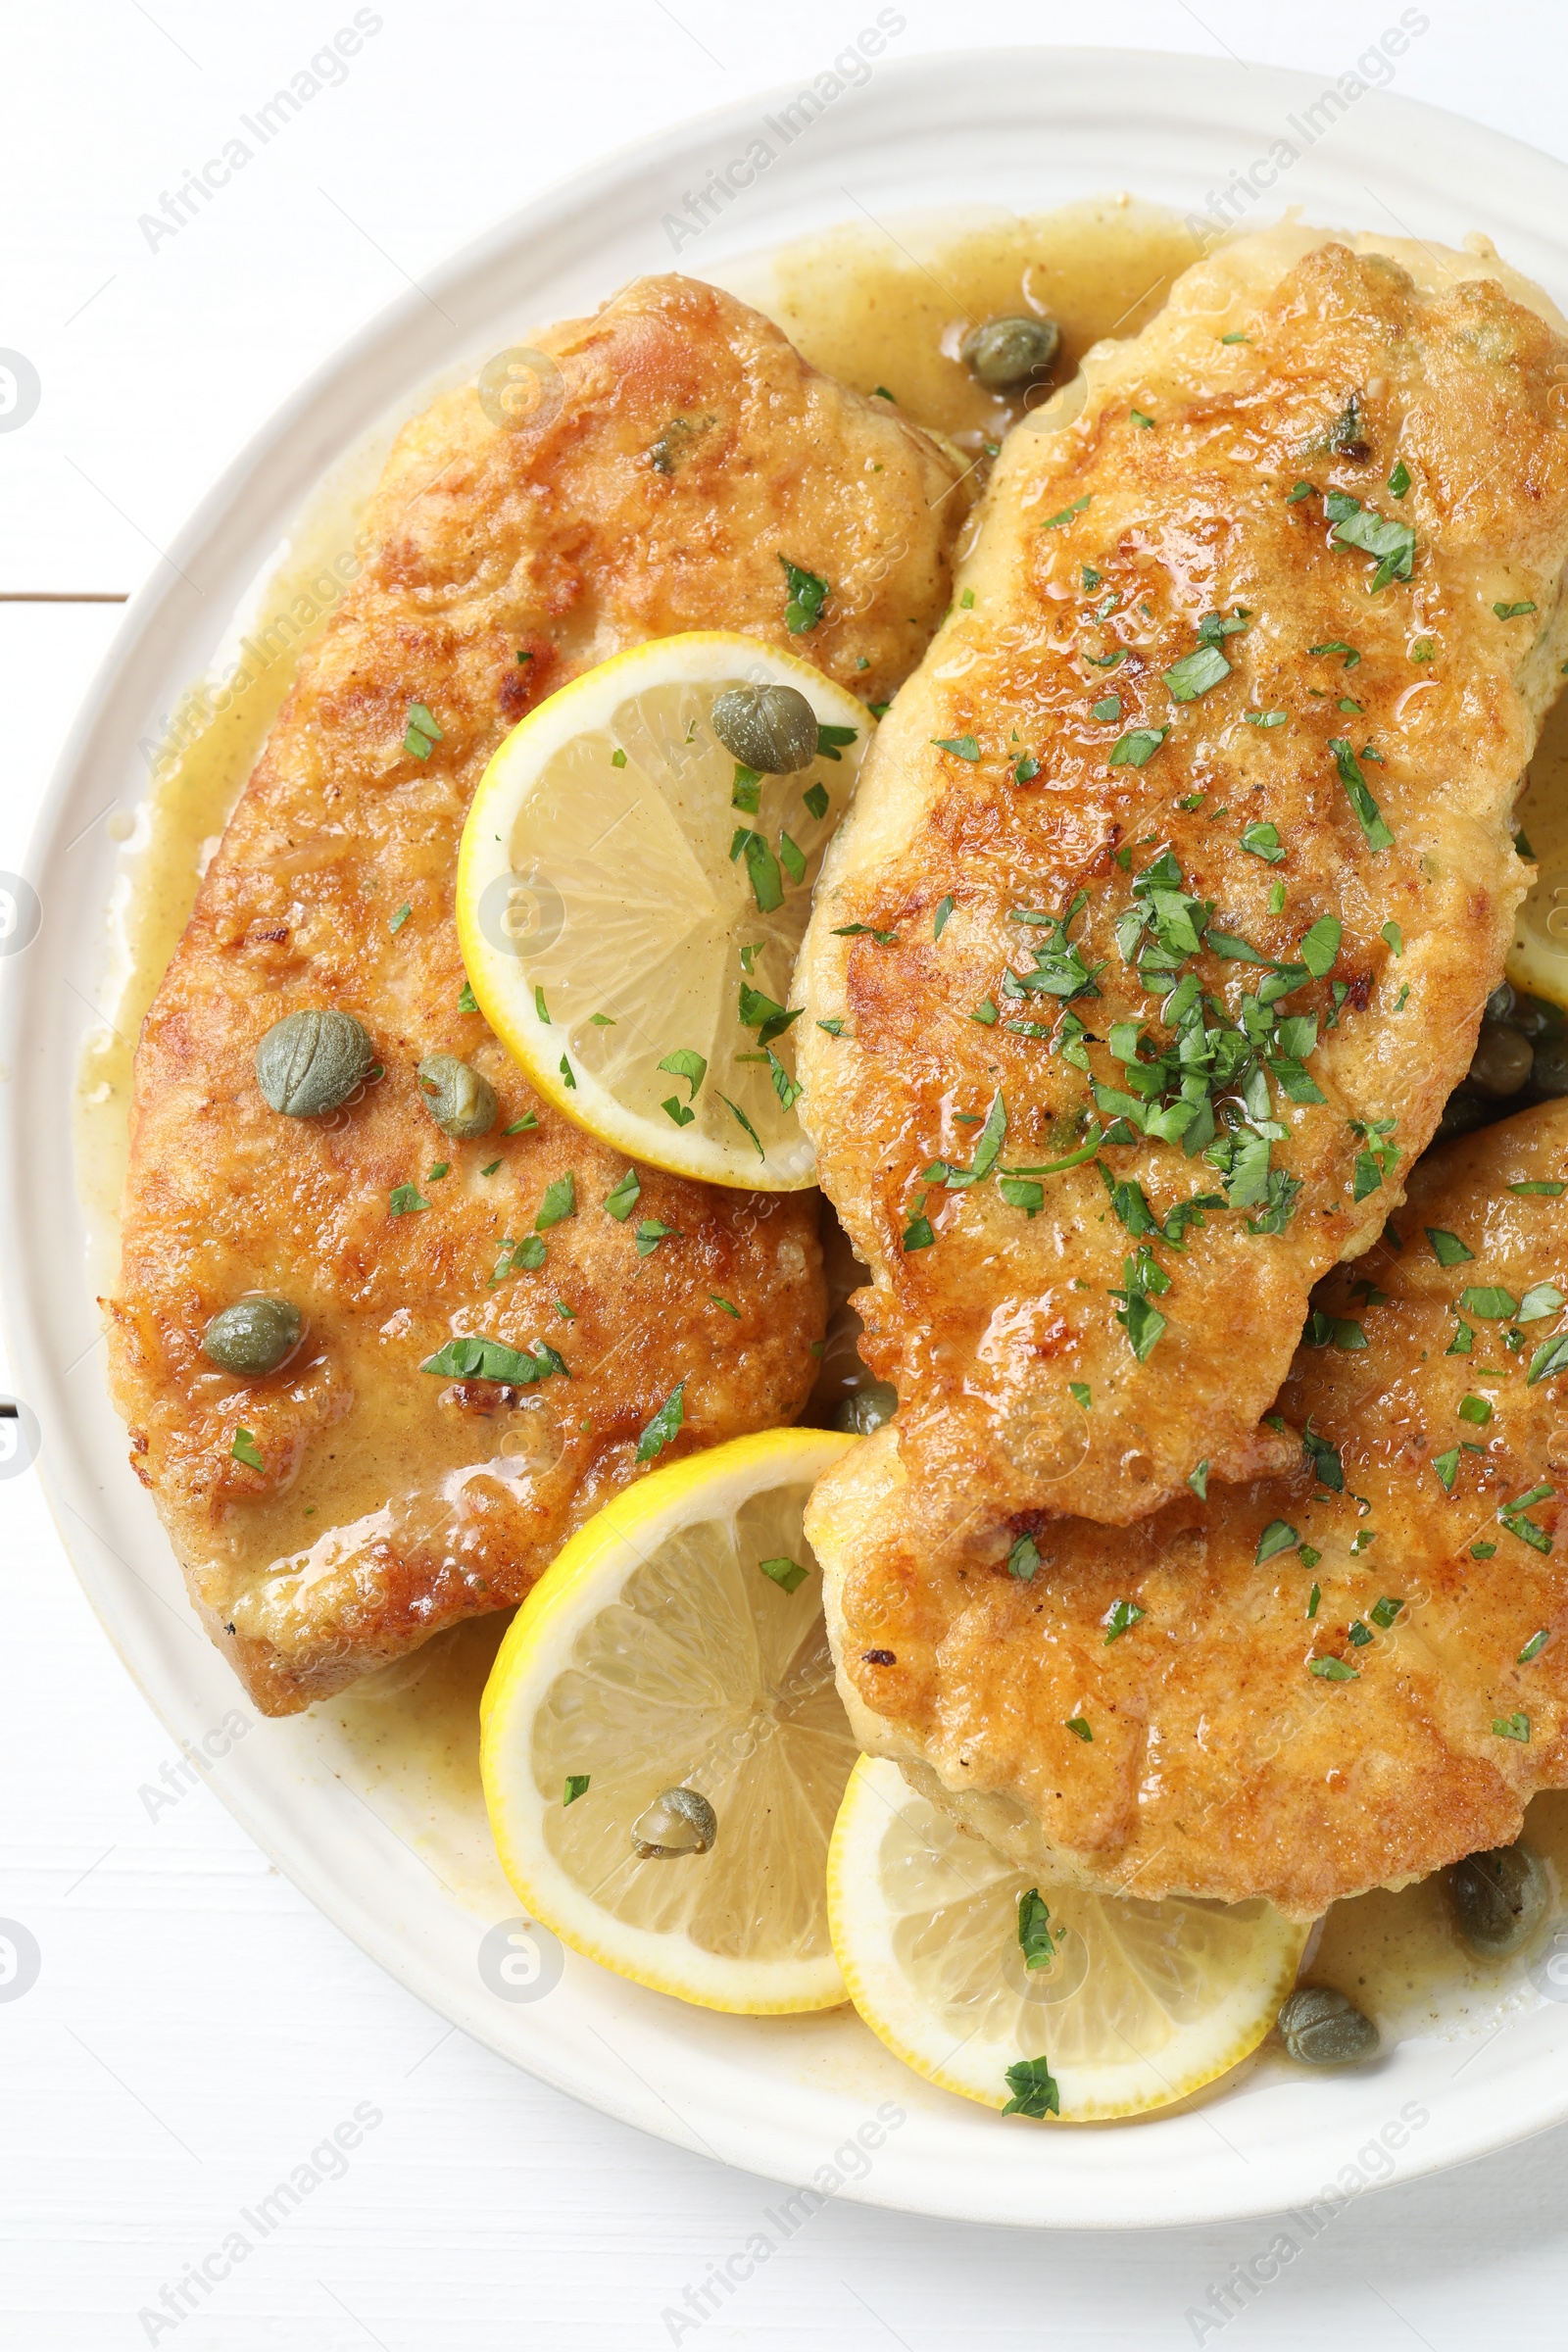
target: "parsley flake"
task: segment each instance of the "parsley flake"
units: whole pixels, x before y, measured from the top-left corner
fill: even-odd
[[[435,743],[442,739],[442,730],[425,705],[416,701],[409,705],[406,734],[403,747],[406,752],[423,761],[427,760]]]
[[[1109,753],[1109,763],[1112,767],[1125,765],[1140,769],[1148,764],[1167,737],[1170,728],[1132,728],[1119,737]]]
[[[1147,1612],[1135,1603],[1119,1598],[1102,1621],[1107,1627],[1104,1645],[1108,1646],[1144,1618]]]
[[[1340,778],[1371,850],[1378,852],[1392,848],[1395,837],[1380,813],[1349,741],[1343,738],[1330,739],[1329,748],[1335,758]]]
[[[830,583],[780,555],[778,559],[786,572],[787,598],[784,615],[787,628],[793,634],[808,633],[817,626],[822,616],[822,608],[832,592]]]
[[[1047,2058],[1041,2057],[1019,2061],[1005,2070],[1005,2083],[1012,2095],[1002,2111],[1004,2115],[1015,2113],[1042,2120],[1047,2114],[1059,2115],[1059,2091],[1054,2078],[1051,2075]]]
[[[1009,1551],[1006,1562],[1007,1574],[1020,1581],[1031,1581],[1041,1565],[1041,1555],[1032,1538],[1025,1534],[1016,1541]]]
[[[1231,665],[1217,645],[1204,642],[1162,673],[1164,683],[1174,699],[1182,704],[1195,701],[1222,682],[1231,672]]]
[[[686,1383],[684,1378],[669,1395],[640,1434],[634,1459],[639,1465],[651,1461],[675,1439],[684,1423],[683,1394]]]
[[[231,1456],[252,1469],[262,1471],[265,1466],[253,1434],[244,1427],[236,1428],[231,1446]]]

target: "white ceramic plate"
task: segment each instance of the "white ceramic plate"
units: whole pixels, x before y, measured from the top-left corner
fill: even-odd
[[[50,797],[30,866],[45,917],[37,940],[5,965],[0,1053],[11,1096],[3,1142],[5,1281],[18,1380],[45,1434],[39,1467],[77,1573],[127,1666],[175,1738],[196,1745],[237,1709],[248,1728],[213,1776],[220,1795],[261,1845],[326,1913],[436,2011],[539,2077],[649,2131],[755,2171],[890,2206],[992,2222],[1106,2227],[1192,2222],[1278,2209],[1472,2157],[1568,2116],[1568,2007],[1529,1993],[1496,2037],[1405,2040],[1376,2067],[1328,2081],[1260,2068],[1208,2105],[1159,2121],[1077,2131],[1022,2128],[931,2089],[900,2067],[847,2012],[783,2022],[715,2016],[644,1993],[569,1954],[498,1969],[492,1932],[517,1908],[479,1844],[465,1855],[446,1842],[433,1809],[371,1771],[325,1717],[258,1722],[186,1607],[179,1576],[104,1391],[81,1216],[71,1180],[70,1093],[89,993],[108,962],[104,918],[118,855],[98,817],[114,796],[129,810],[146,790],[136,747],[212,660],[220,631],[325,473],[427,389],[549,318],[584,312],[635,272],[676,267],[701,272],[840,220],[991,203],[1028,211],[1124,187],[1188,212],[1225,189],[1249,225],[1298,203],[1309,220],[1456,242],[1478,226],[1568,307],[1568,171],[1544,157],[1445,113],[1302,75],[1162,55],[1027,50],[877,62],[869,83],[837,96],[699,237],[672,251],[663,217],[757,139],[794,90],[759,97],[601,163],[502,226],[363,334],[291,403],[206,499],[126,618],[79,719]],[[874,2150],[833,2159],[864,2126]]]

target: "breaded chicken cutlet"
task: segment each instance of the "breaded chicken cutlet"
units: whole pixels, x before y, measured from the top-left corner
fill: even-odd
[[[824,1310],[814,1199],[715,1190],[641,1167],[641,1208],[678,1238],[645,1258],[625,1219],[604,1209],[626,1163],[536,1100],[472,1007],[454,933],[453,881],[463,820],[477,779],[506,730],[560,684],[624,646],[695,628],[729,628],[792,650],[868,701],[886,700],[913,666],[948,601],[959,464],[892,411],[814,372],[765,318],[710,286],[673,276],[639,281],[594,317],[539,336],[538,396],[516,417],[470,386],[446,394],[402,432],[368,515],[366,569],[314,644],[209,870],[137,1049],[122,1275],[110,1306],[112,1389],[205,1623],[266,1713],[293,1712],[456,1621],[519,1599],[572,1529],[633,1476],[638,1432],[683,1381],[683,1449],[792,1419],[810,1392]],[[278,1116],[259,1092],[254,1050],[279,1017],[303,1009],[350,1012],[368,1028],[377,1060],[361,1097],[327,1118]],[[280,1370],[257,1379],[220,1369],[202,1350],[209,1318],[250,1293],[279,1294],[304,1315],[304,1340]],[[437,1052],[474,1066],[500,1098],[493,1133],[455,1144],[431,1125],[415,1068]],[[481,1333],[562,1370],[525,1387],[420,1372],[452,1335]],[[834,596],[808,637],[787,630],[785,560],[832,581]],[[565,1197],[539,1265],[507,1247]]]
[[[1130,1530],[1080,1519],[1039,1519],[1021,1560],[922,1553],[909,1539],[892,1427],[844,1458],[815,1489],[807,1530],[821,1564],[840,1687],[862,1746],[897,1759],[913,1786],[1040,1878],[1153,1899],[1175,1891],[1233,1903],[1260,1895],[1300,1919],[1375,1886],[1396,1885],[1515,1838],[1531,1795],[1568,1783],[1568,1559],[1557,1540],[1568,1484],[1568,1261],[1560,1201],[1568,1176],[1568,1102],[1559,1100],[1434,1151],[1416,1171],[1385,1241],[1321,1286],[1277,1406],[1293,1459],[1280,1475],[1181,1496]]]
[[[1568,420],[1562,409],[1568,343],[1547,301],[1495,259],[1285,227],[1229,245],[1179,278],[1166,309],[1134,340],[1096,347],[1078,383],[1006,440],[952,613],[869,750],[853,813],[831,845],[804,951],[803,1108],[824,1186],[869,1270],[862,1353],[902,1398],[896,1433],[839,1479],[897,1478],[910,1541],[934,1573],[988,1572],[1023,1513],[1055,1513],[1128,1527],[1200,1478],[1244,1480],[1289,1461],[1298,1442],[1262,1422],[1285,1378],[1313,1284],[1375,1242],[1468,1062],[1531,871],[1509,832],[1515,791],[1568,655]]]

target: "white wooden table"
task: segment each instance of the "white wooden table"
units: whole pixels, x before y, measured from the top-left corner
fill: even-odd
[[[179,1761],[95,1625],[30,1476],[1,1486],[0,1912],[37,1939],[37,1982],[0,2006],[0,2311],[20,2352],[80,2352],[172,2340],[181,2352],[517,2347],[614,2352],[671,2342],[828,2348],[1167,2344],[1562,2347],[1568,2269],[1568,2129],[1446,2178],[1357,2201],[1252,2297],[1223,2291],[1279,2227],[1262,2221],[1169,2234],[1023,2236],[830,2205],[708,2318],[701,2286],[756,2228],[773,2187],[649,2140],[515,2075],[395,1987],[284,1882]],[[18,869],[58,744],[119,616],[112,599],[137,586],[201,490],[292,386],[420,271],[580,161],[662,123],[825,64],[876,10],[867,0],[799,0],[785,13],[707,0],[616,0],[546,11],[533,0],[274,0],[265,12],[203,0],[82,0],[8,16],[0,341],[38,370],[37,413],[0,438],[0,646],[5,748],[0,868]],[[965,42],[1089,42],[1235,53],[1337,75],[1401,12],[1394,0],[1313,0],[1315,5],[1127,0],[1094,20],[1056,0],[993,0],[985,12],[902,0],[904,54]],[[1568,19],[1554,0],[1496,0],[1484,11],[1435,1],[1396,86],[1567,154]],[[239,2214],[366,2105],[382,2120],[225,2278],[221,2248]],[[239,126],[357,21],[360,51],[265,142]],[[201,201],[179,189],[237,137],[253,152]]]

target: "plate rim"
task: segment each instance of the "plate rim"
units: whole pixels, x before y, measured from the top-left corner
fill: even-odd
[[[601,210],[663,168],[746,127],[799,90],[795,77],[623,143],[559,179],[424,274],[421,285],[379,310],[288,394],[219,474],[171,540],[165,562],[134,594],[81,702],[40,807],[23,870],[35,881],[58,863],[69,806],[116,702],[141,664],[156,664],[158,640],[186,632],[176,577],[246,514],[248,486],[275,468],[316,478],[344,451],[331,423],[391,349],[435,372],[465,346],[431,321],[430,295],[457,305],[532,239],[556,238],[565,250],[593,251]],[[342,1883],[287,1812],[281,1773],[267,1782],[212,1783],[221,1802],[291,1882],[367,1954],[440,2015],[540,2080],[620,2120],[690,2149],[695,2127],[673,2131],[657,2093],[639,2098],[602,2076],[594,2081],[544,2034],[522,2054],[479,1999],[477,1979],[466,1991],[358,1889]],[[877,95],[883,114],[925,101],[949,113],[955,87],[990,84],[1014,96],[1050,69],[1064,82],[1105,76],[1125,96],[1130,74],[1153,75],[1179,136],[1192,130],[1184,102],[1216,101],[1230,127],[1282,91],[1302,102],[1331,76],[1151,50],[1018,44],[977,51],[935,51],[880,61],[856,100]],[[996,2210],[956,2183],[922,2180],[919,2165],[893,2164],[834,2192],[893,2210],[1029,2228],[1167,2228],[1278,2213],[1314,2192],[1302,2176],[1216,2195],[1199,2169],[1189,2167],[1130,2218],[1066,2198],[1070,2210]],[[24,1121],[11,1115],[0,1132],[0,1297],[20,1393],[35,1399],[63,1393],[41,1304],[51,1285],[82,1290],[77,1259],[64,1278],[39,1270],[25,1237],[37,1182],[25,1165]],[[166,1674],[155,1672],[133,1602],[111,1606],[116,1578],[86,1559],[73,1495],[111,1497],[107,1481],[47,1443],[35,1465],[66,1554],[116,1652],[172,1738],[185,1737],[189,1706]],[[1493,2117],[1426,2139],[1390,2178],[1401,2181],[1512,2145],[1568,2117],[1568,2041],[1553,2088],[1551,2066],[1538,2066],[1535,2101],[1497,2096]],[[1446,138],[1457,182],[1474,159],[1568,189],[1568,166],[1522,141],[1423,102],[1374,89],[1357,124],[1397,109],[1410,128]],[[765,2179],[807,2180],[818,2148],[797,2115],[775,2112],[761,2128],[702,2109],[726,2161]],[[0,974],[0,1044],[13,1099],[45,1086],[18,1047],[45,956],[10,957]],[[1103,2133],[1152,2144],[1176,2118],[1076,2132],[1054,2157],[1025,2166],[1042,2203],[1076,2173],[1114,2179],[1103,2164],[1079,2165],[1075,2154]],[[758,237],[749,245],[718,238],[700,260],[709,267],[778,241]],[[1279,208],[1265,201],[1249,226],[1265,224]],[[1568,247],[1537,230],[1563,258],[1568,287]],[[1396,2054],[1379,2073],[1408,2075]],[[296,505],[272,528],[290,529]],[[1056,2133],[1030,2139],[1043,2153]]]

